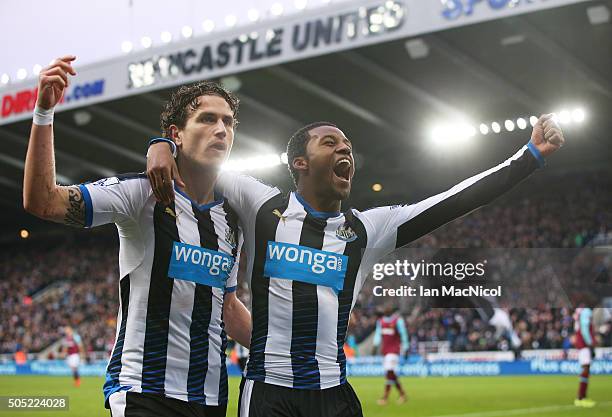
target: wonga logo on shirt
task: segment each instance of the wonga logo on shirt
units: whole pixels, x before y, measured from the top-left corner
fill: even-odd
[[[227,254],[220,252],[204,248],[175,241],[173,245],[170,263],[168,271],[168,276],[176,279],[187,280],[217,288],[224,288],[228,277],[234,263],[234,258]]]
[[[329,287],[338,292],[343,288],[348,262],[348,256],[293,244],[269,241],[267,245],[266,261],[264,268],[264,276],[287,279]]]

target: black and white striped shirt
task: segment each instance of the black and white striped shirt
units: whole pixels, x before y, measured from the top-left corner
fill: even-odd
[[[501,164],[466,180],[446,191],[415,204],[379,207],[364,211],[350,209],[342,213],[316,213],[296,192],[284,197],[279,190],[265,185],[246,175],[222,173],[216,185],[236,210],[243,224],[246,253],[248,257],[247,274],[251,281],[253,330],[246,378],[271,384],[302,389],[326,389],[346,382],[346,361],[343,348],[350,313],[359,292],[373,265],[382,255],[407,244],[450,221],[491,201],[531,174],[541,161],[541,156],[533,146],[525,146]]]
[[[147,178],[144,174],[113,177],[80,186],[86,203],[86,228],[115,222],[120,238],[119,266],[120,270],[120,309],[118,314],[116,340],[108,366],[104,391],[107,402],[112,393],[122,390],[160,394],[173,398],[208,405],[226,404],[228,395],[225,355],[226,339],[222,317],[224,293],[235,291],[237,266],[236,258],[240,236],[236,215],[225,198],[206,205],[197,205],[178,190],[175,201],[169,207],[156,202]]]

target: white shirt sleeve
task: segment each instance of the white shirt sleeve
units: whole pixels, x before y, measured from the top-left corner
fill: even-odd
[[[79,185],[85,201],[86,215],[85,227],[93,227],[110,223],[114,223],[119,224],[128,221],[136,219],[148,198],[153,194],[147,178],[140,175],[133,176],[111,177],[102,179],[98,181]]]
[[[267,185],[256,179],[250,176],[233,172],[229,172],[225,171],[220,174],[217,180],[216,187],[221,194],[228,199],[230,205],[238,214],[243,224],[246,225],[250,224],[260,207],[268,200],[275,195],[280,194],[280,189]]]

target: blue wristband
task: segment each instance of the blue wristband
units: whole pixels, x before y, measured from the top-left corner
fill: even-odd
[[[530,141],[527,144],[527,146],[533,155],[536,159],[540,168],[544,167],[546,164],[544,157],[542,156],[540,152],[534,144]]]
[[[166,138],[162,138],[160,137],[158,138],[154,138],[149,141],[148,147],[156,143],[164,142],[168,143],[171,148],[172,154],[175,159],[177,156],[177,149],[176,144],[171,140]],[[147,155],[148,157],[148,153],[147,151]]]

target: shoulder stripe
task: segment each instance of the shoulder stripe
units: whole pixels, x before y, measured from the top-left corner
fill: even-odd
[[[87,228],[91,227],[93,219],[93,205],[91,197],[89,191],[85,185],[81,184],[79,187],[83,197],[85,205],[85,227]]]

